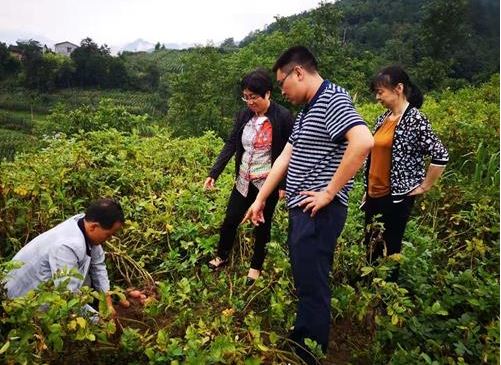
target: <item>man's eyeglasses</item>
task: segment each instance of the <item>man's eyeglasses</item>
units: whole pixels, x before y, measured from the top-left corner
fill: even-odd
[[[293,67],[286,75],[282,80],[277,80],[277,83],[280,89],[284,88],[283,87],[284,82],[285,82],[289,75],[293,74],[292,73],[295,69],[295,67]]]
[[[261,96],[254,94],[250,95],[243,95],[241,98],[241,100],[247,103],[248,102],[253,102],[261,98]]]

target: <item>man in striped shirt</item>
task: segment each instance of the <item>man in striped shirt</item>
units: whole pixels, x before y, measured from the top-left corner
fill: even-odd
[[[330,299],[329,278],[336,241],[342,230],[346,219],[348,194],[353,182],[353,177],[362,165],[373,144],[373,138],[365,123],[356,111],[349,95],[344,89],[321,77],[318,72],[316,59],[306,47],[299,46],[288,49],[280,56],[273,68],[283,96],[294,104],[304,104],[304,108],[298,115],[291,135],[284,149],[273,165],[272,169],[244,220],[249,219],[256,225],[264,222],[263,211],[266,200],[286,174],[286,192],[289,211],[289,222],[288,245],[293,275],[298,297],[297,317],[291,338],[301,346],[296,346],[296,353],[309,363],[315,363],[315,359],[302,349],[306,337],[315,340],[325,352],[327,348],[330,320]]]

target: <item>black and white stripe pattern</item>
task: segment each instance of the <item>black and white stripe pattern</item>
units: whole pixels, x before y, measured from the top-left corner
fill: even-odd
[[[330,82],[325,80],[315,96],[311,101],[298,115],[289,141],[293,146],[292,155],[288,168],[286,189],[287,197],[287,207],[294,208],[306,197],[298,194],[303,191],[320,191],[327,187],[339,165],[347,148],[347,141],[344,137],[347,131],[356,125],[366,124],[355,109],[351,99],[346,90]],[[352,186],[353,178],[338,192],[337,197],[346,206],[348,202],[348,193]]]

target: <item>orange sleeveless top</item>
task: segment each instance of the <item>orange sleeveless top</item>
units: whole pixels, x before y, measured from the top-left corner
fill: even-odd
[[[394,134],[396,126],[400,118],[392,118],[392,115],[389,115],[374,135],[374,146],[371,152],[371,158],[368,182],[368,193],[371,198],[379,198],[388,195],[390,192],[390,181],[391,159],[391,154]]]

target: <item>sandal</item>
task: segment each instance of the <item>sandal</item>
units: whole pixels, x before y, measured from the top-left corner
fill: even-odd
[[[261,275],[261,271],[256,269],[252,269],[252,267],[249,271],[249,272],[246,279],[246,285],[251,287],[260,276]]]
[[[212,270],[217,270],[223,267],[228,264],[228,259],[223,259],[218,256],[208,262],[208,267]]]

